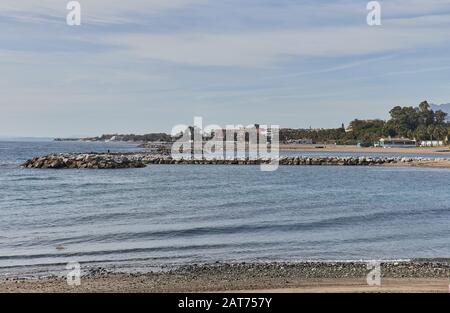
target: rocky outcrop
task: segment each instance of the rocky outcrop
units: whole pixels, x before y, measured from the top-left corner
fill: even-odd
[[[54,154],[41,157],[35,157],[21,165],[26,168],[71,169],[87,168],[92,169],[140,168],[150,164],[172,164],[213,165],[252,165],[269,164],[273,160],[269,158],[256,158],[218,159],[214,158],[194,160],[190,158],[175,159],[165,154],[160,154],[141,152],[143,153],[128,153],[120,154],[116,153],[100,154],[93,153],[83,154]],[[278,161],[280,165],[287,166],[303,165],[304,166],[363,166],[398,165],[406,165],[411,166],[425,164],[436,161],[436,159],[426,158],[384,157],[371,158],[373,157],[333,157],[289,156],[287,157],[280,157]]]
[[[22,166],[26,168],[35,168],[58,169],[81,169],[85,168],[90,169],[108,169],[131,168],[141,168],[146,166],[140,159],[131,158],[127,155],[113,154],[54,154],[41,157],[36,157],[25,162]]]

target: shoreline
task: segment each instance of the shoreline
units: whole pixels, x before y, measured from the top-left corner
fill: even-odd
[[[223,263],[195,265],[187,265],[161,272],[135,273],[127,273],[111,272],[105,269],[99,269],[81,277],[81,286],[69,286],[65,277],[54,277],[25,279],[0,279],[0,292],[118,292],[122,293],[135,292],[256,292],[449,292],[450,276],[450,263],[448,259],[425,259],[406,261],[380,261],[381,279],[381,286],[369,286],[367,282],[367,276],[369,272],[366,262],[351,261],[347,262],[279,262],[257,263]]]
[[[365,153],[369,154],[372,153],[401,154],[412,154],[435,155],[448,155],[450,158],[450,150],[447,146],[435,147],[426,147],[404,148],[393,148],[371,147],[361,147],[346,145],[326,145],[318,144],[314,145],[308,144],[280,144],[280,151],[285,152],[311,152],[318,153],[322,152],[329,153],[359,153],[363,154]]]

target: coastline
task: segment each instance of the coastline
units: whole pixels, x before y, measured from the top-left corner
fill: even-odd
[[[137,292],[149,292],[154,293],[169,292],[448,292],[450,281],[450,262],[446,260],[433,260],[389,261],[380,262],[381,274],[381,286],[368,286],[367,281],[368,271],[366,262],[281,262],[259,263],[224,263],[193,265],[188,265],[160,272],[138,273],[119,273],[111,272],[105,269],[99,269],[81,277],[81,286],[68,286],[65,277],[52,277],[44,278],[0,280],[0,292],[59,292],[63,293],[72,292],[118,292],[122,293]]]
[[[345,145],[323,145],[319,144],[315,145],[307,144],[280,144],[280,151],[285,152],[314,152],[318,153],[322,152],[331,153],[359,153],[363,154],[380,153],[405,154],[443,155],[448,155],[450,158],[450,150],[447,146],[435,147],[427,147],[405,148],[392,148],[370,147],[361,147]],[[323,148],[316,148],[321,147]]]

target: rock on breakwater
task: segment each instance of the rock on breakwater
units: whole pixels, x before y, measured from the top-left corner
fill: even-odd
[[[196,160],[188,158],[173,158],[165,154],[161,154],[143,152],[139,153],[85,153],[53,154],[34,158],[25,162],[22,166],[26,168],[71,169],[77,169],[81,168],[94,169],[137,168],[142,168],[149,164],[180,164],[203,165],[252,165],[269,164],[272,160],[269,158],[238,158],[234,159],[208,158]],[[392,157],[341,157],[329,156],[325,157],[313,156],[285,156],[278,159],[279,164],[285,166],[303,165],[320,166],[372,166],[389,165],[443,167],[450,167],[450,163],[448,159],[418,158]],[[435,164],[444,164],[441,166]]]

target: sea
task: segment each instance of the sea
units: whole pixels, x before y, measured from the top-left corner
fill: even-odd
[[[158,270],[191,264],[230,262],[401,260],[415,258],[450,258],[450,169],[398,167],[280,166],[276,172],[262,172],[258,166],[218,165],[212,166],[190,165],[151,165],[142,169],[80,170],[23,169],[20,164],[30,158],[51,153],[74,152],[118,152],[143,151],[135,145],[126,143],[62,142],[43,141],[0,141],[0,276],[16,275],[64,275],[68,262],[78,262],[85,270],[100,267],[123,272],[138,272]],[[305,153],[300,155],[329,155],[325,153]],[[357,152],[339,155],[358,155]],[[367,156],[385,156],[381,153]]]

